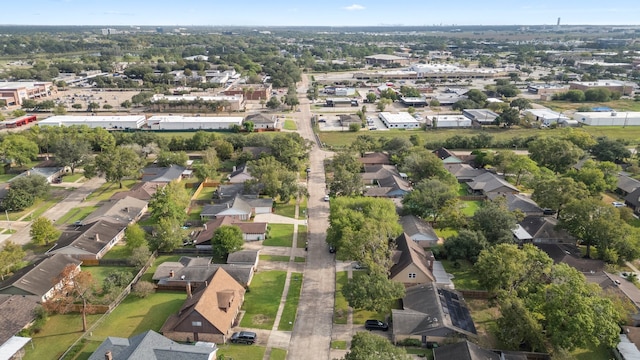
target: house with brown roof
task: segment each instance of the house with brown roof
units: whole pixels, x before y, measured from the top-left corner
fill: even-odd
[[[365,166],[378,165],[390,165],[392,164],[388,153],[380,152],[368,152],[358,159],[360,163],[361,163]]]
[[[139,182],[134,185],[130,190],[122,192],[118,192],[113,195],[110,199],[115,200],[123,199],[127,197],[130,197],[145,201],[149,201],[157,191],[158,189],[163,187],[165,185],[163,183],[143,182]]]
[[[434,259],[432,252],[427,252],[419,245],[414,241],[406,233],[402,233],[399,237],[395,239],[396,249],[392,257],[393,263],[389,275],[390,279],[408,286],[419,284],[430,283],[437,281],[432,272]]]
[[[99,260],[114,246],[124,237],[124,232],[126,228],[126,224],[113,222],[105,219],[101,219],[87,224],[82,224],[62,233],[52,248],[47,251],[47,253],[56,254],[67,254],[81,260],[90,259],[94,259]]]
[[[262,222],[246,222],[238,220],[230,216],[222,216],[209,221],[203,225],[203,230],[197,236],[194,242],[197,248],[202,249],[211,249],[211,240],[216,230],[222,226],[229,226],[231,225],[238,226],[242,232],[244,241],[257,241],[264,240],[266,236],[268,223]]]
[[[236,281],[223,269],[218,269],[208,285],[201,287],[189,296],[178,313],[169,317],[161,329],[163,335],[175,341],[205,341],[225,344],[230,335],[230,331],[244,301],[245,288]]]
[[[36,296],[40,302],[45,302],[51,297],[57,285],[56,281],[65,268],[69,265],[75,265],[77,274],[80,270],[81,261],[68,255],[60,254],[53,254],[55,255],[45,257],[17,271],[10,277],[0,283],[0,294],[27,296]]]
[[[91,223],[103,219],[115,223],[127,225],[137,222],[148,209],[148,203],[147,201],[128,196],[120,199],[112,199],[107,201],[83,220],[83,223]]]

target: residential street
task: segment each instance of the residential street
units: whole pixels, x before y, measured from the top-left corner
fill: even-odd
[[[300,111],[294,113],[300,135],[312,142],[313,146],[310,155],[311,172],[308,184],[309,195],[308,210],[309,246],[297,316],[292,335],[287,358],[293,360],[309,358],[318,359],[330,359],[330,344],[331,340],[335,285],[335,274],[334,255],[329,253],[326,241],[326,230],[328,226],[329,204],[323,200],[326,188],[323,161],[328,154],[318,147],[312,130],[310,121],[311,115],[309,101],[306,97],[306,91],[308,84],[308,79],[305,75],[298,89],[300,104]]]

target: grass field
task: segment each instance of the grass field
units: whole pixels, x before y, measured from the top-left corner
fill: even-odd
[[[77,181],[84,177],[82,173],[76,173],[72,175],[71,174],[65,175],[62,178],[62,182],[68,183],[72,183]]]
[[[27,220],[34,219],[40,216],[49,209],[54,206],[60,201],[62,200],[62,197],[55,197],[50,195],[45,199],[39,199],[31,206],[21,211],[17,212],[9,212],[8,215],[10,221],[16,221],[28,215]]]
[[[599,107],[606,106],[616,110],[617,111],[627,111],[636,112],[640,111],[640,102],[632,100],[624,99],[616,100],[604,103],[592,103],[588,102],[576,103],[565,101],[554,101],[538,102],[544,106],[550,108],[555,111],[561,112],[569,110],[576,110],[581,107]]]
[[[273,360],[284,360],[286,359],[287,351],[282,349],[276,348],[272,348],[271,351],[270,358],[268,359]]]
[[[333,322],[336,324],[347,324],[347,319],[349,306],[341,291],[343,287],[347,284],[348,276],[346,271],[336,272],[336,285],[335,300]]]
[[[82,220],[88,216],[98,208],[98,206],[88,206],[84,207],[80,207],[74,208],[58,219],[56,221],[56,225],[72,224],[76,221]]]
[[[304,248],[306,244],[308,235],[307,232],[307,226],[305,225],[298,225],[298,229],[297,244],[296,243],[297,248]]]
[[[291,259],[290,258],[289,256],[281,255],[272,255],[262,254],[258,256],[261,261],[268,261],[283,262],[287,262]]]
[[[132,267],[107,266],[83,266],[82,271],[91,273],[93,278],[99,286],[102,286],[103,280],[110,274],[116,272],[120,272],[125,271],[129,272],[133,275],[137,271]]]
[[[217,357],[224,356],[224,359],[243,360],[263,360],[266,348],[261,346],[257,346],[255,345],[249,346],[242,344],[223,344],[225,345],[220,345],[217,353]],[[276,349],[272,349],[272,351]]]
[[[294,228],[293,224],[269,224],[269,238],[263,241],[263,246],[272,246],[291,247],[293,240],[293,232]]]
[[[297,257],[297,256],[294,258],[294,262],[298,263],[302,263],[306,262],[306,258],[304,257]]]
[[[333,349],[337,349],[346,350],[347,348],[347,342],[342,340],[334,340],[332,341],[331,342],[331,348]]]
[[[284,129],[287,130],[297,130],[297,126],[294,120],[288,119],[286,119],[284,123]]]
[[[473,268],[473,266],[468,261],[462,260],[457,261],[459,267],[454,266],[454,262],[447,260],[441,260],[441,262],[447,273],[448,273],[454,276],[452,280],[456,289],[471,290],[483,290],[479,283],[479,277]]]
[[[214,194],[217,188],[215,187],[203,187],[203,189],[201,191],[198,195],[197,200],[208,200],[213,198],[213,194]]]
[[[467,305],[469,309],[477,331],[479,344],[486,348],[500,348],[500,345],[494,334],[496,329],[496,321],[501,315],[497,306],[490,306],[490,301],[478,299],[467,299]]]
[[[265,272],[258,272],[254,277],[250,286],[250,290],[245,295],[245,301],[243,307],[245,313],[239,326],[243,327],[263,329],[270,329],[272,328],[279,305],[284,287],[286,276],[286,271],[267,271]]]
[[[482,206],[482,201],[462,201],[462,212],[465,216],[469,217],[473,216],[478,209]]]
[[[291,275],[289,288],[283,312],[278,326],[278,330],[283,331],[292,331],[295,322],[299,300],[303,279],[303,274],[294,272]]]
[[[296,199],[292,200],[287,203],[276,203],[275,206],[275,214],[292,218],[295,218],[295,213]]]
[[[24,360],[58,359],[82,334],[82,322],[80,314],[69,314],[65,315],[51,315],[40,332],[32,336],[32,346],[25,346],[25,352]],[[102,315],[87,315],[87,321],[89,327]]]

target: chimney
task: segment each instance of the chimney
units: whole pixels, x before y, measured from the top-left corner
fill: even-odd
[[[169,273],[169,277],[172,278],[173,278],[175,274],[173,270],[172,269]]]
[[[237,171],[237,167],[235,166],[233,166],[232,171],[233,172]]]
[[[186,286],[187,297],[190,299],[191,297],[192,299],[192,294],[191,285],[189,281]]]
[[[100,240],[99,235],[100,234],[96,233],[95,238],[95,239],[98,243]]]
[[[204,224],[203,227],[206,232],[207,229],[207,224]]]
[[[105,360],[113,360],[112,352],[111,351],[107,351],[104,356],[105,358]]]

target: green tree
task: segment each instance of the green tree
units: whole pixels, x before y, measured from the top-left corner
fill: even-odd
[[[26,254],[20,245],[16,244],[9,240],[8,239],[0,252],[0,280],[4,280],[4,276],[11,273],[15,269],[19,268],[22,261]]]
[[[515,176],[515,185],[519,186],[524,176],[525,177],[530,177],[538,173],[539,169],[536,163],[530,158],[524,155],[518,155],[512,151],[507,150],[505,151],[499,151],[495,156],[494,162],[496,163],[500,171],[504,174],[506,178],[513,176]]]
[[[616,189],[618,180],[617,175],[619,167],[613,163],[609,162],[603,162],[597,163],[592,160],[587,160],[579,170],[575,169],[572,169],[567,172],[567,176],[572,178],[577,181],[581,182],[585,185],[592,196],[596,196],[605,191],[612,191]]]
[[[415,183],[425,179],[436,178],[444,182],[451,184],[457,184],[457,180],[455,178],[444,166],[442,160],[430,151],[423,148],[412,148],[404,158],[400,167]]]
[[[357,332],[353,337],[351,344],[350,351],[345,355],[344,360],[387,360],[391,359],[396,360],[409,360],[410,358],[403,348],[394,346],[389,340],[368,332]]]
[[[187,216],[186,210],[190,201],[190,196],[183,184],[180,183],[174,180],[161,189],[158,190],[152,197],[149,202],[149,207],[151,210],[151,216],[155,221],[159,221],[164,218],[176,220],[180,225],[186,220]]]
[[[125,230],[125,235],[126,247],[131,251],[147,244],[146,233],[142,227],[136,223],[127,226]]]
[[[160,252],[170,252],[173,250],[182,246],[185,235],[181,227],[181,223],[176,219],[169,217],[163,217],[158,220],[157,224],[154,228],[154,232],[149,241],[150,248],[153,250],[157,250]]]
[[[377,98],[376,94],[372,92],[368,92],[366,96],[366,101],[369,103],[375,103],[375,102]]]
[[[53,150],[55,157],[57,163],[62,166],[67,166],[71,169],[71,173],[74,174],[77,167],[81,165],[88,157],[91,153],[89,141],[80,137],[80,134],[64,133],[61,138],[54,143]]]
[[[484,237],[480,232],[463,229],[454,236],[446,238],[443,245],[448,259],[453,260],[465,259],[475,263],[481,251],[488,247],[488,243]]]
[[[281,103],[275,96],[272,96],[267,102],[266,104],[267,108],[272,109],[270,110],[275,110],[280,107]]]
[[[347,151],[336,153],[331,162],[331,169],[333,173],[333,176],[329,182],[329,186],[330,194],[334,196],[356,196],[362,194],[363,188],[362,178],[360,174],[361,164],[353,153]]]
[[[386,108],[387,106],[392,104],[392,100],[391,100],[387,98],[381,98],[378,102],[376,106],[377,110],[381,112],[383,112]]]
[[[19,117],[23,116],[27,114],[26,111],[25,111],[21,109],[17,109],[11,112],[12,117],[16,118]]]
[[[531,103],[528,99],[522,98],[517,98],[513,100],[512,100],[510,104],[511,107],[516,108],[520,111],[526,110],[531,108]]]
[[[57,240],[61,233],[53,224],[50,220],[44,217],[37,217],[32,223],[30,230],[30,235],[33,242],[38,245],[48,245],[52,241]]]
[[[202,162],[194,166],[194,173],[199,179],[203,180],[207,178],[214,179],[218,174],[217,170],[219,166],[219,159],[217,155],[217,151],[212,146],[203,151],[202,156]]]
[[[245,130],[250,133],[254,131],[255,125],[252,121],[244,121],[242,125]]]
[[[128,259],[129,263],[136,269],[141,269],[150,259],[152,255],[147,245],[145,239],[145,243],[131,250],[131,254]]]
[[[422,180],[414,186],[414,190],[410,192],[402,199],[403,209],[408,213],[420,217],[428,221],[432,221],[434,224],[438,222],[439,217],[448,209],[456,206],[457,202],[457,186],[449,183],[446,183],[436,178]]]
[[[527,309],[522,299],[515,297],[508,297],[500,303],[500,309],[501,317],[497,319],[497,338],[505,345],[506,349],[518,350],[522,350],[523,344],[528,351],[541,352],[546,352],[544,333],[542,325],[538,320],[538,314]]]
[[[611,140],[605,137],[606,138],[599,138],[596,144],[591,149],[591,153],[597,160],[621,163],[627,159],[631,157],[631,153],[629,149],[627,149],[623,142],[616,140]]]
[[[473,101],[482,108],[484,108],[486,104],[487,98],[488,98],[486,94],[480,90],[476,89],[471,89],[465,94],[468,98],[469,100]]]
[[[562,177],[563,178],[552,176],[550,177],[540,176],[534,180],[532,198],[540,207],[557,210],[558,217],[569,202],[575,199],[583,199],[588,197],[588,191],[586,187],[583,183],[577,182],[570,178]]]
[[[82,331],[87,332],[87,324],[86,315],[88,311],[89,303],[96,297],[94,296],[97,285],[95,280],[90,272],[82,271],[78,271],[76,265],[71,264],[66,266],[60,274],[56,278],[55,282],[59,286],[53,287],[53,292],[48,300],[43,305],[48,311],[62,313],[62,314],[70,312],[74,310],[74,305],[81,301],[82,307],[81,311],[82,321]]]
[[[32,205],[36,199],[46,197],[48,194],[50,189],[50,185],[44,176],[38,175],[27,175],[16,178],[11,182],[11,186],[2,202],[2,209],[5,210],[20,211]]]
[[[297,172],[304,168],[303,166],[307,161],[310,148],[310,144],[297,133],[288,133],[286,134],[279,134],[273,137],[270,146],[271,152],[275,159],[285,166],[289,170]]]
[[[20,134],[10,134],[4,138],[0,144],[0,151],[5,162],[5,163],[14,164],[21,167],[27,164],[31,161],[37,159],[38,151],[39,150],[37,144],[29,139],[25,136]]]
[[[389,279],[386,273],[373,272],[359,277],[356,279],[349,279],[342,289],[342,292],[350,306],[356,309],[363,309],[371,311],[380,312],[388,311],[389,307],[393,301],[402,298],[405,294],[405,287],[400,283]]]
[[[516,228],[517,222],[517,218],[512,212],[507,209],[505,205],[497,201],[492,201],[487,203],[476,212],[471,219],[471,228],[482,233],[489,243],[493,244],[506,243],[513,243],[513,235],[512,230]]]
[[[157,157],[157,165],[161,167],[169,167],[172,165],[185,166],[188,160],[188,156],[186,152],[182,151],[160,151]]]
[[[565,172],[569,167],[573,165],[584,155],[583,151],[571,142],[554,137],[541,137],[529,143],[528,148],[531,158],[541,166],[544,166],[557,173]]]
[[[138,176],[140,171],[144,165],[143,159],[132,149],[120,146],[107,149],[95,157],[95,168],[97,173],[104,176],[107,182],[118,183],[120,188],[122,188],[122,180],[128,177],[134,178]],[[85,166],[85,177],[88,177],[87,172]]]
[[[232,225],[224,225],[216,229],[211,240],[211,243],[214,256],[222,259],[226,259],[227,255],[237,251],[242,250],[244,243],[242,231],[238,226]]]
[[[518,109],[514,108],[508,108],[504,110],[503,111],[496,120],[500,123],[504,124],[509,127],[514,125],[518,125],[520,122],[520,115]]]

